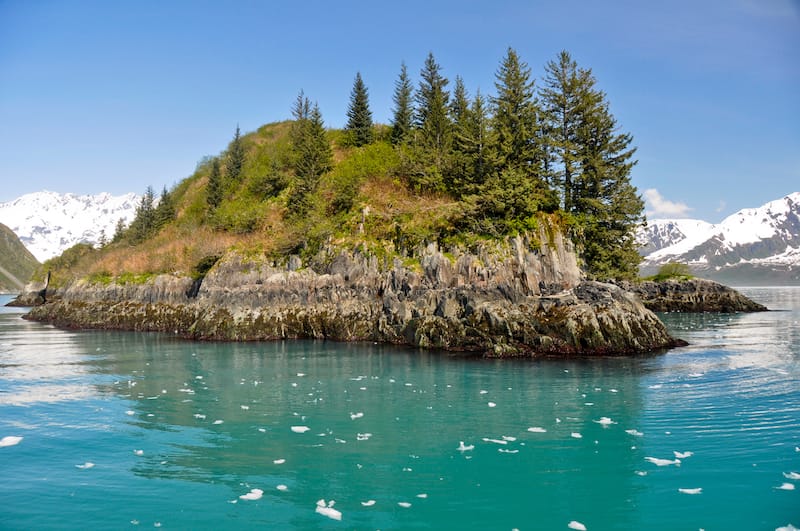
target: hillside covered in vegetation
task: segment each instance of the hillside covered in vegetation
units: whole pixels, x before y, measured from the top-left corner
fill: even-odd
[[[344,130],[326,129],[320,108],[301,92],[291,109],[293,120],[267,125],[243,135],[237,127],[231,143],[219,155],[203,158],[192,175],[158,196],[148,187],[134,221],[127,227],[120,223],[113,238],[98,249],[80,244],[44,265],[39,276],[52,269],[54,287],[76,277],[97,282],[141,282],[165,271],[202,276],[228,249],[281,261],[293,255],[305,261],[327,244],[413,261],[413,248],[436,241],[444,250],[451,244],[469,248],[485,242],[524,233],[538,234],[543,224],[569,236],[577,249],[582,269],[591,279],[634,278],[639,260],[634,241],[635,228],[643,221],[643,204],[630,180],[634,150],[631,135],[621,132],[590,70],[579,67],[566,51],[545,66],[544,77],[535,84],[530,67],[510,48],[496,70],[495,94],[469,93],[460,77],[448,81],[432,53],[427,58],[415,86],[403,64],[395,86],[392,124],[373,124],[367,86],[359,73],[355,77]]]
[[[0,224],[0,293],[15,293],[21,291],[39,265],[38,261],[25,247],[14,232],[5,225]]]

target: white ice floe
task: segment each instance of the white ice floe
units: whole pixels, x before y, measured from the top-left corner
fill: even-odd
[[[510,436],[504,436],[506,435],[502,436],[502,439],[509,442],[514,442],[518,439],[516,437]]]
[[[76,465],[75,464],[76,468],[83,469],[89,469],[94,467],[95,465],[94,463],[90,462],[86,462],[83,464]]]
[[[520,451],[516,449],[510,450],[512,449],[505,449],[501,448],[497,450],[501,453],[515,454],[519,452]]]
[[[215,425],[220,425],[224,423],[224,421],[220,419],[213,421],[214,426]]]
[[[247,405],[240,405],[240,408],[243,410],[248,410],[251,408]]]
[[[783,476],[788,479],[795,480],[800,480],[800,473],[796,472],[790,472],[786,473],[783,473]]]
[[[426,499],[428,497],[427,493],[419,493],[421,494],[417,494],[416,497],[422,499]]]
[[[131,410],[127,410],[125,413],[126,415],[131,416],[135,415],[135,411]]]
[[[572,432],[571,435],[572,438],[581,439],[583,435],[577,432]]]
[[[697,495],[702,493],[702,488],[680,488],[677,490],[681,493],[692,495]]]
[[[288,488],[286,485],[280,484],[276,486],[276,488],[277,490],[283,492],[288,490]]]
[[[530,427],[526,430],[529,432],[534,433],[546,433],[547,431],[545,428],[541,427]]]
[[[787,524],[786,526],[779,527],[774,530],[776,531],[800,531],[800,530],[791,524]]]
[[[309,431],[311,429],[307,426],[291,426],[291,431],[295,433],[304,433]]]
[[[587,531],[586,527],[583,523],[576,521],[573,520],[568,523],[567,527],[570,529],[577,531]]]
[[[593,422],[600,424],[604,427],[607,427],[613,424],[618,424],[610,418],[608,417],[602,417],[598,420],[596,420]]]
[[[678,459],[685,459],[694,455],[692,451],[688,451],[684,452],[673,451],[674,456]]]
[[[140,449],[136,449],[135,451],[134,449],[134,454],[138,456],[142,456],[144,453],[144,451]]]
[[[335,443],[344,444],[346,444],[347,441],[339,438],[335,438]]]
[[[488,390],[480,390],[480,393],[481,395],[488,394]]]
[[[369,439],[372,435],[371,433],[357,433],[357,440],[360,441],[365,441]]]
[[[459,445],[457,449],[459,451],[463,452],[467,451],[470,451],[474,449],[474,445],[465,445],[463,441],[459,441]]]
[[[334,508],[333,507],[336,501],[332,500],[326,504],[325,499],[321,499],[317,501],[317,505],[315,511],[317,513],[332,519],[339,521],[341,521],[342,517],[342,513]]]
[[[630,430],[625,430],[626,433],[631,435],[633,436],[640,437],[644,435],[643,433],[635,429],[628,429]]]
[[[411,503],[407,502],[398,502],[398,506],[405,508],[407,508],[411,507]]]
[[[635,471],[634,473],[639,476],[643,477],[647,475],[647,472],[645,471]]]
[[[361,502],[361,505],[365,507],[369,507],[375,505],[376,501],[371,499],[370,500],[364,501]]]
[[[350,416],[351,420],[353,420],[361,418],[365,415],[364,414],[363,412],[358,412],[356,413],[351,413]]]
[[[791,483],[783,482],[780,486],[776,487],[775,488],[779,490],[785,490],[790,491],[795,490],[795,485]]]
[[[287,460],[282,458],[280,459],[276,459],[272,462],[275,464],[278,465],[284,464],[286,461]]]
[[[660,389],[664,386],[661,384],[654,384],[649,386],[649,389]]]
[[[482,438],[483,441],[486,442],[497,444],[506,445],[508,444],[508,441],[504,440],[500,440],[491,438]]]
[[[16,445],[20,443],[24,438],[20,436],[4,436],[0,441],[0,447],[7,447]]]
[[[240,499],[245,500],[251,501],[260,499],[263,495],[263,490],[254,488],[247,493],[239,496]]]
[[[488,402],[488,407],[492,408],[496,407],[497,404],[493,402]]]
[[[206,419],[206,415],[204,414],[196,414],[192,415],[197,419],[202,420]]]
[[[680,459],[676,459],[672,460],[650,457],[645,457],[644,459],[650,462],[659,467],[668,466],[672,465],[679,466],[681,463]]]
[[[296,374],[297,377],[302,377],[306,376],[306,374],[301,372],[299,372],[297,373]]]

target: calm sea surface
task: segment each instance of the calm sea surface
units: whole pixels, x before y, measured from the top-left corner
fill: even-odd
[[[640,359],[484,361],[380,345],[297,341],[238,344],[188,342],[157,334],[66,331],[22,320],[18,309],[0,309],[0,529],[122,529],[131,527],[185,529],[406,529],[771,530],[800,523],[800,288],[756,288],[741,291],[778,312],[743,315],[663,315],[670,329],[692,346]]]

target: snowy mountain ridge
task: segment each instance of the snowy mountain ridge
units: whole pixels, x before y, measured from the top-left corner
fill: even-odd
[[[48,191],[42,191],[24,195],[14,200],[0,204],[0,222],[6,225],[14,231],[29,251],[41,262],[58,255],[68,248],[78,243],[98,244],[103,237],[110,239],[114,236],[117,222],[122,218],[127,225],[134,219],[136,209],[141,199],[137,194],[132,193],[116,196],[106,193],[91,195],[64,194]]]
[[[716,224],[690,219],[661,219],[649,220],[646,228],[639,233],[640,251],[644,258],[642,266],[643,271],[656,269],[659,265],[669,262],[680,262],[688,264],[694,271],[711,276],[728,276],[736,270],[741,275],[768,275],[775,277],[773,273],[780,272],[790,279],[800,279],[800,192],[794,192],[780,199],[768,202],[760,207],[740,210]]]

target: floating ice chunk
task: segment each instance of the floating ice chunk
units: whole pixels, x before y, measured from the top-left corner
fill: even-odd
[[[585,525],[580,522],[576,521],[573,520],[568,523],[567,527],[570,529],[577,531],[587,531],[587,529]]]
[[[0,441],[0,447],[4,447],[13,446],[19,444],[24,438],[20,436],[4,436]]]
[[[660,389],[664,386],[661,384],[654,384],[649,386],[649,389]]]
[[[795,485],[791,483],[783,482],[780,486],[776,487],[776,489],[781,490],[785,490],[790,491],[795,490]]]
[[[508,444],[508,441],[504,440],[500,440],[491,438],[482,438],[483,441],[486,442],[497,444],[506,445]]]
[[[602,417],[598,420],[594,421],[595,422],[602,425],[603,427],[607,427],[613,424],[618,424],[610,418],[608,417]]]
[[[689,451],[685,452],[672,451],[677,460],[678,459],[685,459],[692,456],[693,452]]]
[[[282,458],[280,459],[276,459],[272,462],[275,464],[278,465],[284,464],[286,461],[287,460]]]
[[[496,407],[497,404],[493,402],[488,402],[488,407],[492,408]]]
[[[560,423],[562,422],[560,418],[557,418],[555,419],[556,423]]]
[[[513,450],[509,449],[505,449],[501,448],[497,450],[501,453],[515,454],[519,452],[518,448]]]
[[[459,445],[457,449],[457,450],[461,452],[470,451],[474,449],[474,445],[465,445],[463,441],[459,441]]]
[[[128,410],[124,413],[127,415],[131,416],[135,415],[135,411],[131,410]]]
[[[577,432],[572,432],[571,435],[572,438],[581,439],[583,435]]]
[[[144,453],[144,451],[140,449],[136,449],[135,451],[134,449],[134,454],[138,456],[142,456]]]
[[[277,490],[283,492],[288,490],[288,488],[287,486],[283,484],[280,484],[276,486],[276,488]]]
[[[693,378],[699,378],[704,376],[704,373],[695,372],[689,374],[688,377]]]
[[[254,488],[247,493],[239,496],[239,498],[243,500],[247,500],[251,501],[260,499],[263,495],[263,490]]]
[[[224,423],[224,421],[220,419],[213,421],[214,426],[215,425],[220,425]]]
[[[94,467],[95,465],[94,463],[90,462],[85,462],[87,463],[76,465],[75,464],[76,468],[83,469],[89,469]]]
[[[541,427],[529,427],[527,431],[533,433],[546,433],[547,431],[545,428]]]
[[[631,435],[634,436],[640,437],[644,435],[643,433],[635,429],[628,429],[630,430],[625,430],[626,433]]]
[[[247,405],[242,405],[239,407],[243,410],[248,410],[251,408]]]
[[[295,375],[298,377],[302,377],[306,376],[306,374],[301,372],[299,372]]]
[[[791,524],[787,524],[786,526],[779,527],[774,530],[776,531],[800,531],[795,527]]]
[[[361,418],[365,415],[364,414],[363,412],[358,412],[356,413],[351,413],[350,416],[351,420],[353,420]]]
[[[412,472],[413,470],[413,469],[409,467],[405,467],[401,470],[404,472]]]
[[[416,497],[422,499],[426,499],[428,497],[427,493],[419,493],[421,494],[417,494]]]
[[[341,444],[346,444],[347,441],[339,438],[335,438],[335,442]]]
[[[369,439],[372,435],[371,433],[357,433],[357,440],[360,441],[364,441]]]
[[[616,390],[618,389],[613,388],[609,389],[609,392],[613,393],[617,393],[620,391]]]
[[[659,467],[668,466],[672,465],[679,466],[681,463],[680,459],[671,460],[651,457],[645,457],[644,459],[650,462]]]
[[[635,474],[643,477],[647,475],[647,472],[645,471],[634,471]]]
[[[398,502],[398,506],[405,508],[407,508],[411,507],[411,503],[407,502]]]
[[[502,439],[509,442],[513,442],[517,440],[517,438],[512,436],[502,436]]]
[[[364,501],[361,502],[361,505],[365,507],[369,507],[375,505],[376,501],[371,499],[370,500]]]
[[[262,433],[265,433],[266,431],[266,429],[264,428],[258,428],[258,431]]]
[[[304,433],[310,430],[310,428],[306,426],[291,426],[291,431],[295,433]]]
[[[317,505],[315,511],[317,513],[335,520],[341,521],[342,517],[341,512],[333,508],[336,501],[332,500],[326,504],[325,499],[321,499],[317,501]]]
[[[800,447],[795,447],[795,452],[800,452]]]
[[[203,378],[203,376],[201,375],[199,375],[195,377],[195,379],[200,380],[204,379]]]
[[[488,394],[488,390],[480,390],[480,393],[478,394],[485,395],[483,394]]]
[[[679,488],[678,491],[685,494],[694,495],[701,494],[702,492],[702,488]]]
[[[206,418],[206,415],[204,414],[193,414],[194,418],[202,420]]]
[[[786,473],[783,473],[783,476],[788,479],[795,480],[800,480],[800,473],[796,472],[790,472]]]

